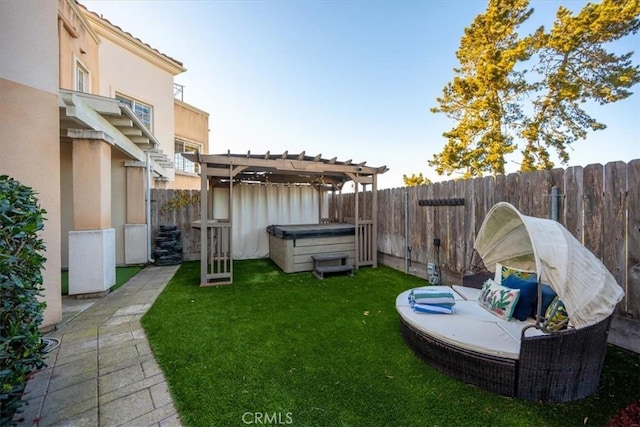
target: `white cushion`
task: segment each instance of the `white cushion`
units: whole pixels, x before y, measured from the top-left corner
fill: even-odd
[[[446,343],[465,349],[485,354],[517,360],[519,356],[522,329],[528,325],[536,324],[534,320],[520,321],[513,319],[506,321],[494,315],[483,308],[474,300],[463,300],[460,290],[457,286],[453,292],[456,300],[453,315],[415,313],[408,304],[409,289],[397,296],[396,308],[402,319],[414,328]],[[527,336],[542,334],[534,328],[529,328],[526,332]],[[466,287],[463,291],[471,289]]]
[[[495,322],[487,321],[481,321],[468,317],[459,314],[461,305],[472,304],[479,308],[476,302],[461,302],[454,307],[456,314],[452,315],[430,314],[415,313],[410,307],[397,307],[398,312],[404,321],[414,328],[428,335],[454,346],[465,349],[485,354],[517,360],[519,358],[520,342],[502,329]]]
[[[477,301],[480,294],[481,290],[479,289],[468,287],[457,285],[453,285],[452,289],[466,300]]]
[[[529,318],[525,321],[520,321],[513,319],[507,322],[498,322],[497,325],[503,329],[507,333],[519,341],[521,341],[522,331],[525,326],[531,325],[535,325],[535,320]],[[526,337],[545,335],[545,333],[540,330],[536,328],[528,328],[525,332]]]

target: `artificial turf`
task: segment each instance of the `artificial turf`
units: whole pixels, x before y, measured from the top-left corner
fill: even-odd
[[[116,267],[116,283],[110,289],[110,291],[113,291],[124,285],[131,278],[144,268],[144,265],[132,265],[130,266],[126,266]],[[62,295],[68,295],[68,271],[62,271],[61,276],[61,291]]]
[[[184,426],[225,426],[255,424],[282,424],[305,426],[604,426],[615,413],[640,397],[640,356],[612,346],[608,350],[601,386],[597,394],[576,403],[545,404],[502,397],[452,379],[427,365],[408,348],[400,334],[394,299],[401,291],[426,284],[422,280],[386,267],[359,269],[354,277],[336,276],[319,281],[309,273],[284,274],[269,260],[235,261],[233,286],[199,288],[199,262],[184,263],[142,321],[156,357],[164,372]]]

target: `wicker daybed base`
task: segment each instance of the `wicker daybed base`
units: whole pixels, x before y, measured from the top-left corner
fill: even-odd
[[[597,390],[607,346],[607,338],[611,317],[596,324],[582,329],[570,329],[559,333],[522,338],[520,354],[518,360],[494,356],[472,351],[446,343],[430,335],[425,330],[418,330],[400,318],[402,335],[409,346],[429,364],[439,370],[459,380],[502,395],[534,401],[553,402],[567,402],[582,399],[592,394]]]
[[[447,374],[459,380],[502,395],[511,397],[515,396],[515,390],[516,360],[488,355],[453,346],[411,326],[401,318],[401,330],[403,337],[409,346],[430,365]]]

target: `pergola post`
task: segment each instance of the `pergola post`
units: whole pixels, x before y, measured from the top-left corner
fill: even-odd
[[[208,225],[209,220],[208,215],[208,181],[207,163],[200,161],[201,183],[201,195],[200,199],[201,207],[201,224],[200,233],[201,255],[201,277],[200,286],[206,286],[208,282],[208,230],[209,232]]]
[[[344,222],[344,215],[342,207],[343,207],[342,198],[342,185],[339,190],[338,201],[338,216],[337,218],[340,223]]]
[[[331,201],[330,205],[333,209],[329,213],[329,217],[331,221],[332,222],[336,222],[338,219],[338,208],[336,203],[336,197],[335,186],[331,186]]]
[[[364,220],[369,219],[365,216],[367,216],[367,199],[366,195],[367,189],[367,184],[363,182],[362,187],[362,199],[363,197],[362,204],[362,213],[363,211],[362,219]]]
[[[377,200],[377,176],[375,173],[372,177],[372,202],[371,207],[372,231],[372,246],[373,268],[377,268],[378,261],[377,252],[377,227],[378,217]]]
[[[233,283],[233,263],[234,265],[233,256],[233,220],[234,216],[233,203],[233,183],[235,174],[233,165],[229,165],[229,225],[228,240],[229,262],[229,283]]]
[[[360,255],[359,251],[360,241],[359,216],[359,185],[357,180],[354,180],[355,188],[355,216],[354,220],[355,230],[355,268],[359,270],[360,262]]]

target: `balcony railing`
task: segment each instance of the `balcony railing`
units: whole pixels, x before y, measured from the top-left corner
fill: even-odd
[[[181,84],[174,83],[174,98],[178,99],[183,102],[184,85],[179,85]]]

